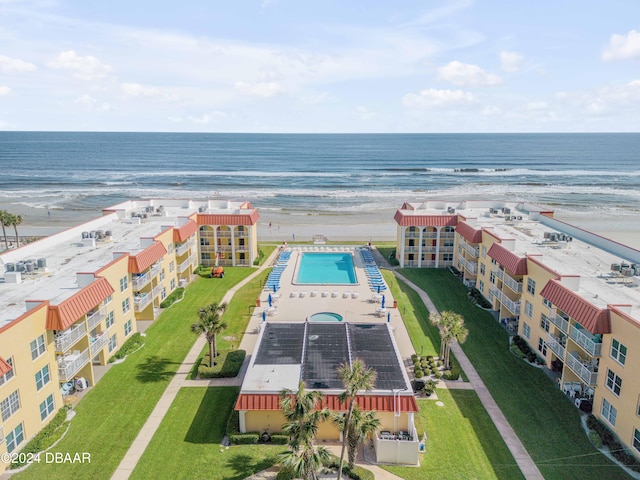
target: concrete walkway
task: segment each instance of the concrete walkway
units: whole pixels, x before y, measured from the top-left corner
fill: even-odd
[[[204,387],[209,386],[240,385],[242,378],[242,373],[233,379],[218,379],[210,381],[191,381],[186,379],[193,367],[206,343],[204,336],[199,336],[175,375],[167,387],[165,391],[111,478],[115,480],[121,480],[128,479],[164,418],[180,389],[184,386],[197,386]],[[237,290],[262,273],[266,268],[270,268],[272,263],[280,252],[277,248],[258,269],[253,273],[233,287],[229,289],[221,301],[229,303]]]
[[[503,414],[475,369],[460,346],[457,342],[452,342],[451,349],[469,379],[469,382],[473,387],[482,403],[513,456],[522,472],[525,477],[530,480],[544,480],[544,478]],[[439,312],[427,294],[416,285],[396,271],[392,270],[393,273],[418,293],[422,301],[430,312]]]

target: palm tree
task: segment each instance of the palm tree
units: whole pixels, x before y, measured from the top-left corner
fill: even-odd
[[[199,322],[191,324],[191,331],[198,334],[203,334],[209,344],[209,367],[213,367],[215,358],[217,354],[216,342],[218,333],[227,328],[227,324],[222,321],[221,316],[227,309],[227,304],[223,303],[219,305],[215,302],[207,306],[200,308],[198,311]]]
[[[297,478],[316,479],[318,469],[329,462],[330,454],[326,448],[321,446],[317,447],[313,443],[318,430],[319,423],[330,417],[330,411],[326,408],[320,410],[318,407],[323,398],[322,392],[314,391],[306,391],[306,387],[303,381],[300,381],[297,393],[285,388],[280,394],[281,400],[280,405],[286,421],[282,431],[289,436],[288,451],[280,455],[281,462],[285,468],[291,469]]]
[[[10,214],[9,224],[14,227],[15,234],[17,247],[20,247],[19,237],[18,235],[17,226],[23,223],[23,219],[21,215],[14,215]]]
[[[459,314],[449,311],[445,311],[440,314],[433,312],[430,315],[430,322],[439,327],[441,338],[440,358],[442,358],[445,369],[450,369],[450,348],[451,344],[454,339],[463,344],[469,334],[468,330],[464,325],[464,318]]]
[[[353,410],[347,435],[348,441],[348,452],[347,452],[349,468],[353,469],[355,465],[355,461],[357,456],[357,450],[359,445],[379,428],[381,423],[374,411],[367,411],[363,412],[356,403]],[[333,420],[340,430],[344,431],[346,417],[344,414],[336,413]]]
[[[0,210],[0,222],[2,226],[3,234],[6,248],[8,251],[9,247],[6,231],[6,227],[11,225],[10,224],[10,218],[11,214],[5,210]]]
[[[344,422],[344,426],[342,431],[343,435],[340,461],[337,480],[341,479],[344,462],[344,457],[346,446],[348,439],[348,432],[350,427],[351,417],[355,406],[356,396],[359,391],[363,390],[368,391],[372,390],[375,385],[377,373],[374,369],[367,368],[364,362],[359,359],[355,359],[351,365],[346,364],[341,364],[338,368],[338,373],[346,390],[339,395],[340,402],[348,401],[348,410]]]

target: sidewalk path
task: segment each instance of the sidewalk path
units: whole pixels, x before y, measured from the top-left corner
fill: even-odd
[[[526,479],[531,480],[544,480],[544,478],[503,414],[475,369],[460,346],[457,342],[453,342],[451,348],[474,389],[513,456]],[[439,312],[427,294],[416,285],[395,270],[390,270],[397,276],[418,293],[427,308],[431,312]]]
[[[233,379],[217,379],[217,381],[189,381],[187,377],[198,358],[207,341],[200,335],[189,352],[144,425],[111,478],[115,480],[123,480],[128,479],[155,433],[182,386],[203,386],[240,385],[242,378],[242,374]],[[277,248],[265,262],[250,275],[233,287],[229,289],[221,301],[229,304],[235,292],[262,272],[267,268],[270,268],[273,261],[280,252]]]

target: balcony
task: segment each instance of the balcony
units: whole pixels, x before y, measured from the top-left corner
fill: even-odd
[[[489,295],[492,296],[493,296],[499,300],[503,299],[502,298],[502,293],[497,287],[493,286],[491,286],[489,290]],[[507,299],[507,297],[504,298]]]
[[[89,362],[90,358],[89,353],[89,349],[85,349],[83,352],[75,351],[58,359],[58,366],[59,380],[63,382],[71,380],[84,365]]]
[[[202,230],[200,231],[199,232],[199,236],[202,238],[214,238],[214,232],[210,230]]]
[[[563,344],[566,342],[566,338],[555,337],[547,332],[546,345],[554,352],[556,356],[564,361],[565,353],[566,350]]]
[[[407,267],[417,267],[418,265],[418,261],[416,260],[407,260],[404,262],[404,266]]]
[[[521,293],[522,291],[522,284],[521,280],[520,282],[514,279],[509,275],[506,272],[504,275],[503,281],[510,289],[516,293]]]
[[[161,292],[163,288],[162,285],[158,285],[154,287],[152,291],[152,297],[154,298],[158,296]]]
[[[232,245],[219,245],[218,248],[219,251],[232,251]]]
[[[178,272],[181,273],[188,269],[190,265],[190,261],[188,258],[187,260],[181,263],[178,267]]]
[[[143,311],[153,300],[153,295],[149,293],[146,293],[143,295],[134,296],[134,311],[139,312]]]
[[[102,331],[98,336],[94,337],[90,337],[90,341],[91,357],[93,357],[103,349],[108,342],[109,336],[107,331]]]
[[[594,342],[591,333],[586,334],[584,329],[579,328],[575,325],[572,325],[569,332],[569,337],[582,348],[591,356],[601,356],[601,350],[602,344]]]
[[[218,231],[217,233],[217,237],[220,238],[231,238],[232,235],[230,231]]]
[[[407,252],[418,252],[418,247],[416,246],[405,246],[404,251]]]
[[[469,261],[465,259],[462,259],[462,262],[465,268],[472,274],[477,274],[477,264]]]
[[[466,242],[461,243],[462,246],[465,251],[474,258],[478,258],[479,254],[478,248],[475,248],[465,241]]]
[[[150,271],[146,273],[132,278],[132,286],[134,291],[139,291],[146,285],[151,281],[151,276]]]
[[[435,232],[431,232],[427,233],[423,233],[422,238],[425,239],[436,239],[437,237],[437,233]]]
[[[418,232],[405,232],[405,238],[418,238],[420,237],[420,233]]]
[[[188,252],[189,246],[189,244],[188,243],[184,243],[176,247],[175,252],[176,252],[176,256],[181,256]]]
[[[502,269],[498,268],[493,270],[495,271],[494,272],[495,276],[501,280],[503,280],[504,276],[504,272]]]
[[[216,248],[215,245],[200,245],[200,248],[202,252],[215,252]]]
[[[161,266],[160,262],[157,263],[153,265],[152,265],[150,273],[152,278],[157,276],[160,272],[161,270]]]
[[[63,353],[67,351],[71,347],[81,338],[86,335],[87,330],[84,322],[72,327],[66,330],[62,333],[56,336],[55,341],[56,351]]]
[[[90,331],[94,329],[107,315],[106,308],[102,307],[93,313],[87,315],[87,319],[88,329]]]
[[[562,331],[567,334],[568,334],[569,330],[569,324],[568,320],[555,313],[555,311],[550,310],[550,313],[549,320],[555,325]]]
[[[431,252],[435,253],[437,249],[437,247],[432,245],[423,245],[422,247],[422,251],[425,252]]]
[[[520,301],[515,302],[510,299],[505,295],[502,299],[502,303],[507,309],[513,313],[513,314],[518,315],[520,314],[520,305],[521,307]]]
[[[238,244],[240,245],[236,245],[235,250],[237,252],[245,252],[249,250],[249,246],[245,244],[246,245],[242,245]]]
[[[570,367],[572,371],[576,373],[588,386],[596,386],[597,376],[597,367],[587,363],[585,360],[579,358],[576,352],[570,352],[566,357],[565,364]]]
[[[440,238],[454,238],[455,236],[455,232],[440,232]]]

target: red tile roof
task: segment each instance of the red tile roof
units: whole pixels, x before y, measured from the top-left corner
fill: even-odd
[[[142,273],[157,261],[167,254],[167,250],[161,242],[157,241],[137,254],[129,257],[129,272],[134,273]]]
[[[247,394],[241,393],[236,403],[235,410],[280,410],[280,394]],[[356,400],[359,407],[364,410],[371,410],[389,412],[394,412],[394,407],[393,396],[387,395],[357,395]],[[327,407],[332,410],[337,411],[346,411],[348,406],[344,403],[340,403],[337,395],[331,394],[324,397],[318,408]],[[402,412],[412,412],[414,413],[418,411],[417,404],[414,395],[402,395],[398,397],[399,399],[399,410]]]
[[[520,257],[514,253],[508,250],[499,243],[494,243],[487,252],[490,257],[496,261],[513,275],[527,275],[527,263],[525,257]]]
[[[12,366],[1,357],[0,358],[0,376],[4,376],[7,373],[12,370]]]
[[[456,227],[456,232],[463,236],[466,240],[472,243],[482,243],[482,229],[476,229],[471,226],[465,222],[459,222]]]
[[[247,225],[255,225],[259,218],[258,210],[254,210],[249,214],[210,214],[198,213],[196,219],[198,225],[222,225],[226,226]]]
[[[458,223],[458,215],[421,215],[405,214],[399,209],[394,216],[394,220],[401,226],[431,226],[435,227],[442,226],[456,226]]]
[[[190,219],[189,221],[177,228],[174,228],[173,233],[173,242],[180,243],[185,241],[194,234],[198,230],[198,226],[196,222]]]
[[[586,329],[593,334],[600,334],[611,333],[610,316],[608,309],[600,309],[573,291],[564,286],[559,282],[555,280],[550,280],[545,286],[540,293],[542,296],[582,325]]]
[[[106,278],[101,277],[89,285],[67,299],[58,305],[50,306],[47,312],[47,316],[45,328],[48,330],[64,330],[70,326],[98,305],[114,292],[114,291]]]

